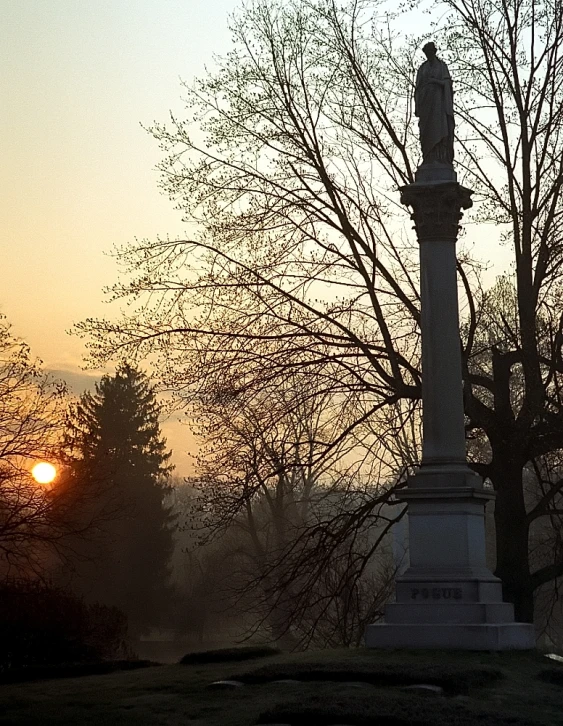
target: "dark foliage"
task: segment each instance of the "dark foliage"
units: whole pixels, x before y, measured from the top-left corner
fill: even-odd
[[[164,606],[171,601],[172,592],[168,584],[169,572],[168,566],[173,547],[173,517],[164,500],[169,490],[168,476],[173,467],[167,465],[170,456],[160,430],[159,419],[160,411],[154,391],[145,375],[128,365],[118,367],[115,376],[104,376],[93,394],[86,392],[72,411],[65,443],[73,487],[77,492],[86,488],[97,494],[78,514],[86,521],[94,517],[103,523],[87,542],[77,542],[76,575],[74,586],[90,601],[99,601],[119,607],[127,614],[132,629],[138,634],[160,625]]]
[[[82,599],[60,589],[37,581],[10,581],[0,584],[0,672],[74,663],[95,663],[107,658],[128,658],[131,654],[127,638],[127,620],[124,614],[117,609],[96,604],[88,606]]]
[[[187,654],[180,660],[180,664],[188,665],[223,662],[235,662],[270,656],[278,655],[281,651],[275,648],[267,646],[245,646],[247,647],[229,648],[196,652]]]

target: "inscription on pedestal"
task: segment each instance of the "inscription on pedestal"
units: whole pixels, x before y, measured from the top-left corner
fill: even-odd
[[[433,587],[431,588],[424,587],[420,588],[411,588],[411,599],[416,600],[449,600],[447,599],[459,600],[463,598],[462,588],[458,587]]]

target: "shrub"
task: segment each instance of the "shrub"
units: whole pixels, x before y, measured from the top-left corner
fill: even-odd
[[[106,660],[127,660],[135,658],[128,639],[128,623],[126,614],[116,607],[111,607],[97,603],[88,606],[88,627],[85,636],[85,641],[88,646],[94,649],[98,658]]]
[[[187,654],[180,660],[180,664],[189,665],[222,662],[235,662],[276,655],[282,652],[278,649],[266,646],[245,646],[247,647],[230,648],[202,651]]]
[[[2,645],[0,652],[0,672],[36,666],[70,663],[92,663],[103,659],[130,657],[127,641],[127,620],[121,611],[101,605],[88,606],[81,598],[58,588],[38,581],[11,581],[0,582],[0,641]]]

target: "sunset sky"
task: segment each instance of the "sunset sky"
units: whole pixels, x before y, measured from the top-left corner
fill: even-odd
[[[185,234],[180,214],[158,190],[155,166],[161,157],[157,144],[140,125],[166,120],[169,109],[182,113],[180,78],[190,81],[213,65],[213,53],[223,54],[229,48],[228,16],[239,4],[230,0],[0,0],[3,42],[0,52],[1,135],[2,141],[0,224],[3,282],[0,309],[13,325],[14,333],[26,340],[48,368],[63,376],[76,391],[92,384],[100,373],[82,371],[83,341],[66,333],[74,323],[90,316],[116,316],[118,311],[103,303],[103,287],[117,281],[117,265],[107,254],[116,245],[159,234],[174,236]],[[181,474],[187,472],[184,450],[190,443],[185,430],[170,422],[163,424]],[[486,260],[500,256],[489,227],[472,233]]]
[[[0,102],[2,147],[0,223],[2,266],[0,309],[13,325],[14,333],[25,339],[50,370],[61,371],[70,384],[79,388],[92,382],[94,375],[80,370],[84,343],[66,332],[72,324],[88,316],[108,315],[110,308],[103,301],[102,288],[115,282],[118,267],[105,253],[135,237],[150,237],[159,234],[181,235],[184,230],[180,215],[158,190],[155,166],[159,159],[158,145],[139,125],[166,119],[169,109],[182,109],[180,78],[190,82],[228,43],[227,18],[235,3],[231,0],[0,0],[0,25],[3,37],[0,52]],[[163,424],[181,474],[186,470],[181,450],[185,445],[185,431],[167,423]]]

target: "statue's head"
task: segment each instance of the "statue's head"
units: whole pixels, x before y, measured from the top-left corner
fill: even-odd
[[[433,42],[429,42],[424,45],[422,49],[425,54],[427,57],[429,59],[435,56],[437,52],[436,46]]]

